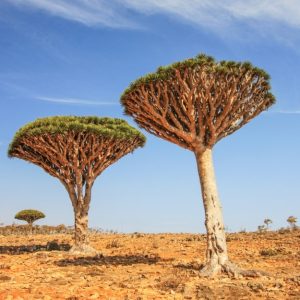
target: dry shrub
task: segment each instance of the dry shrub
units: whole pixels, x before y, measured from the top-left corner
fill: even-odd
[[[114,248],[118,248],[122,247],[122,246],[118,240],[113,240],[107,244],[106,247],[108,249]]]
[[[264,249],[259,252],[261,256],[274,256],[279,254],[277,250],[275,249]]]
[[[188,278],[188,277],[187,273],[178,269],[173,269],[169,276],[160,280],[160,282],[155,286],[159,289],[164,291],[168,291],[172,290],[175,291],[182,292],[184,288],[184,284],[187,282]]]

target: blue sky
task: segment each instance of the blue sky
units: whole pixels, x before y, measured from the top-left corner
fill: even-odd
[[[16,130],[25,124],[39,117],[55,115],[93,115],[125,118],[130,124],[137,126],[132,119],[123,115],[123,110],[119,103],[120,95],[131,81],[164,65],[203,53],[214,56],[218,60],[227,59],[241,61],[247,60],[264,69],[271,75],[272,91],[278,101],[268,112],[263,113],[237,132],[219,142],[214,149],[215,167],[226,227],[233,232],[243,229],[254,230],[267,218],[273,219],[273,229],[288,225],[286,219],[291,215],[300,217],[300,137],[300,4],[298,0],[251,0],[247,1],[235,0],[216,1],[196,0],[114,0],[110,1],[92,0],[1,0],[0,5],[0,153],[1,203],[0,221],[9,224],[13,222],[15,213],[21,209],[32,208],[42,210],[48,216],[39,224],[73,224],[73,211],[66,192],[60,182],[43,171],[38,167],[21,160],[7,158],[7,148]],[[195,159],[192,153],[144,132],[148,138],[146,146],[123,158],[106,170],[97,180],[94,186],[90,214],[90,226],[127,232],[141,231],[148,232],[204,232],[204,215]]]

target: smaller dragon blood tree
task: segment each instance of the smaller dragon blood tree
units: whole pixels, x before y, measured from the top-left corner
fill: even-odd
[[[293,216],[289,216],[287,220],[287,221],[290,225],[291,230],[292,229],[296,229],[297,218]]]
[[[18,212],[15,216],[15,219],[26,221],[31,230],[32,230],[32,226],[34,222],[40,219],[45,218],[45,214],[42,212],[37,210],[29,209],[25,209],[27,210],[22,210]]]
[[[17,157],[35,164],[41,167],[50,175],[59,179],[66,189],[69,195],[73,207],[75,219],[75,243],[70,252],[77,253],[91,254],[96,252],[89,244],[87,232],[88,228],[88,212],[91,199],[91,193],[92,187],[97,177],[109,166],[125,155],[144,145],[145,141],[145,137],[137,130],[129,125],[123,119],[91,117],[66,116],[58,116],[39,119],[20,128],[9,147],[8,153],[9,157]]]

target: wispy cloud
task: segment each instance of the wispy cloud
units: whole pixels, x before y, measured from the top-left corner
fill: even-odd
[[[299,40],[300,20],[300,9],[299,0],[222,0],[156,0],[123,0],[122,3],[131,9],[144,14],[163,14],[204,29],[212,32],[226,39],[230,38],[230,40],[237,38],[240,39],[253,41],[253,39],[262,38],[273,39],[290,47],[295,47]]]
[[[175,15],[194,23],[205,26],[210,26],[212,25],[219,26],[228,24],[237,20],[260,20],[278,21],[294,27],[300,28],[300,6],[298,0],[250,0],[246,1],[242,0],[225,0],[221,1],[217,0],[147,0],[142,1],[138,0],[122,0],[129,7],[144,13],[166,13]]]
[[[300,29],[300,9],[299,0],[225,0],[142,0],[109,0],[111,1],[100,0],[5,0],[20,7],[27,7],[44,11],[54,15],[90,26],[126,27],[136,27],[137,25],[130,17],[129,11],[145,15],[154,14],[159,14],[172,15],[182,20],[212,29],[223,29],[228,26],[237,21],[246,23],[257,22],[276,22],[291,27]]]
[[[82,99],[72,98],[62,98],[50,97],[38,96],[34,98],[37,100],[48,102],[63,104],[72,105],[88,105],[95,106],[118,105],[118,103],[110,102],[99,102],[91,100]]]
[[[116,5],[118,1],[88,0],[14,0],[6,0],[6,1],[19,7],[25,7],[40,10],[59,17],[84,24],[88,26],[98,26],[100,25],[110,27],[135,27],[137,25],[129,19],[123,16],[124,11],[122,11],[121,7],[117,8]]]

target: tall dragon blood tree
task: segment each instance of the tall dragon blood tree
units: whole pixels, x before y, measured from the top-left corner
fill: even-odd
[[[231,61],[223,61],[217,62],[211,57],[201,54],[194,58],[175,63],[169,66],[158,68],[156,73],[149,74],[133,82],[125,91],[121,97],[121,102],[125,109],[125,113],[132,116],[138,124],[149,132],[157,136],[194,152],[196,159],[200,180],[205,213],[205,222],[207,233],[206,263],[200,273],[205,276],[212,276],[220,272],[235,276],[242,275],[250,272],[239,269],[235,264],[231,263],[228,257],[222,212],[217,189],[212,158],[212,148],[220,140],[236,131],[274,103],[274,97],[270,92],[269,75],[264,71],[253,66],[250,62],[239,63]]]
[[[77,253],[95,253],[95,251],[89,244],[87,233],[88,225],[88,212],[91,199],[91,193],[92,187],[97,177],[109,166],[125,155],[144,145],[145,141],[145,137],[136,129],[128,125],[126,121],[120,119],[91,117],[65,116],[58,116],[54,117],[41,118],[20,128],[9,147],[8,154],[11,157],[17,157],[35,164],[41,167],[49,174],[59,179],[66,189],[72,202],[75,218],[75,243],[70,252]]]

